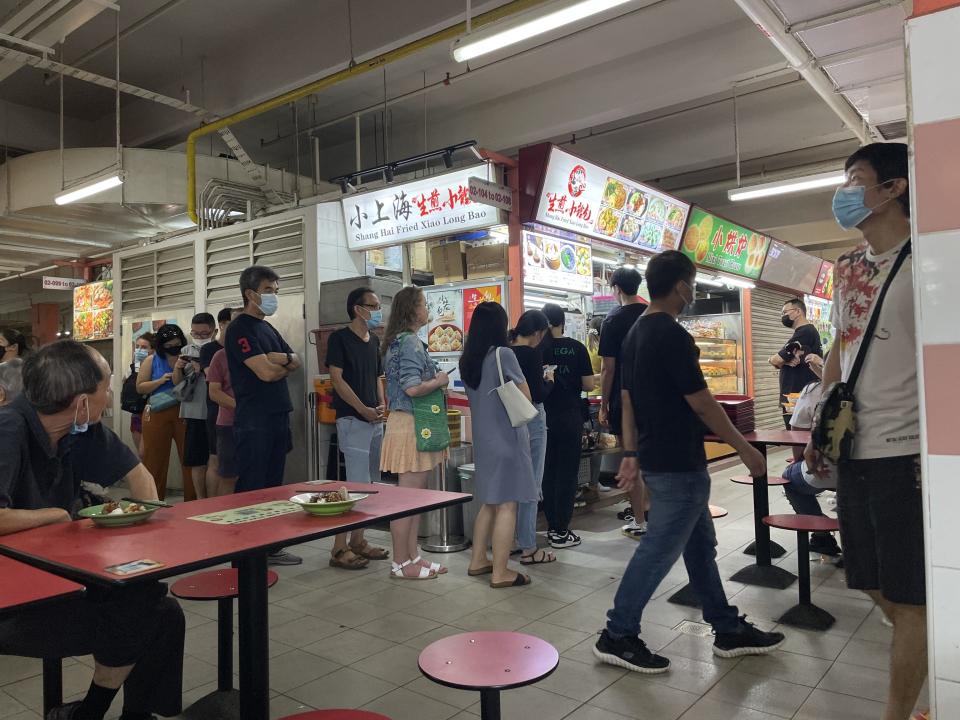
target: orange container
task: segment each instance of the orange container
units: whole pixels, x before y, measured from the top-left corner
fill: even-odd
[[[331,380],[326,379],[314,378],[314,391],[318,394],[317,415],[317,422],[321,424],[336,424],[336,412],[333,406],[333,385]]]

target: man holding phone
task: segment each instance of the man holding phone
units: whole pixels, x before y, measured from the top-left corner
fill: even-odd
[[[784,326],[793,330],[792,336],[780,351],[769,358],[768,362],[780,371],[780,401],[785,427],[789,431],[791,413],[786,410],[787,396],[801,391],[810,383],[818,378],[806,361],[808,354],[819,358],[823,356],[822,344],[819,332],[815,326],[806,319],[807,312],[805,303],[799,297],[786,301],[782,308],[781,321]]]

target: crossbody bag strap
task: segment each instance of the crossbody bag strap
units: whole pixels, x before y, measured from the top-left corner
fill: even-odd
[[[500,353],[501,347],[495,348],[495,352],[498,370],[500,383],[501,386],[505,384],[502,368]]]
[[[881,308],[888,290],[893,280],[905,261],[907,256],[911,254],[911,241],[908,240],[898,255],[882,287],[875,303],[852,369],[846,384],[852,393],[863,366],[868,348],[873,337],[878,323]]]

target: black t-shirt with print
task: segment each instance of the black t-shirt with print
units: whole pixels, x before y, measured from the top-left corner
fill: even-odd
[[[244,313],[232,321],[227,330],[225,349],[233,389],[236,401],[236,417],[254,417],[279,413],[288,413],[293,410],[286,378],[273,382],[264,382],[244,363],[248,359],[273,352],[284,353],[294,352],[275,328],[265,321]]]
[[[561,337],[552,339],[543,355],[543,365],[557,365],[554,374],[554,387],[544,401],[545,408],[548,414],[572,411],[581,412],[582,377],[594,375],[587,348],[581,343],[571,338]]]
[[[795,342],[800,344],[804,354],[813,354],[823,357],[823,351],[821,338],[818,329],[812,324],[807,324],[796,329],[788,342],[778,353],[785,362],[792,360],[794,356],[785,349]],[[782,395],[801,392],[806,385],[818,379],[817,377],[805,362],[801,362],[797,367],[791,367],[785,364],[780,370],[780,391]]]

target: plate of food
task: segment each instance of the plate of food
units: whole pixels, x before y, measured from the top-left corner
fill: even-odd
[[[624,217],[617,234],[619,239],[628,243],[635,243],[640,233],[642,225],[641,221],[628,215]]]
[[[647,197],[643,192],[638,189],[633,189],[629,194],[626,201],[626,211],[638,217],[643,215],[647,207],[648,201]]]
[[[660,247],[664,250],[677,250],[679,238],[676,231],[669,229],[665,229],[663,240]]]
[[[623,209],[627,196],[627,190],[625,185],[621,182],[613,178],[608,178],[605,186],[602,200],[604,204],[619,210]]]
[[[667,225],[674,229],[678,230],[681,229],[684,219],[684,214],[683,209],[675,205],[671,205],[668,210],[666,216],[666,221]]]
[[[93,335],[93,329],[94,313],[90,311],[83,311],[75,314],[74,319],[74,339],[79,340],[85,340],[90,339]]]
[[[589,248],[581,246],[577,246],[576,251],[577,273],[581,275],[591,276],[592,272],[591,254]]]
[[[663,220],[666,214],[666,204],[663,199],[657,197],[653,197],[648,204],[647,216],[651,219],[658,220]]]
[[[463,333],[457,326],[447,323],[443,323],[433,328],[428,335],[427,345],[430,352],[458,352],[462,349],[463,343]]]
[[[126,527],[146,522],[159,508],[126,501],[116,501],[81,509],[78,514],[81,518],[89,518],[97,527]]]
[[[577,263],[576,254],[573,245],[563,245],[560,251],[560,259],[562,269],[567,272],[575,272]]]
[[[110,309],[96,311],[94,314],[92,337],[99,339],[112,337],[113,331],[113,310]]]
[[[112,293],[113,281],[105,281],[105,282],[92,285],[92,308],[100,310],[113,307],[113,297]]]
[[[662,226],[657,225],[650,223],[645,223],[642,229],[639,242],[642,245],[652,248],[658,248],[663,238],[663,230]]]
[[[598,215],[596,223],[596,230],[602,234],[611,237],[614,235],[620,222],[621,214],[608,207],[604,207]]]
[[[559,270],[561,266],[560,251],[560,247],[558,243],[551,241],[544,242],[544,259],[547,267],[552,270]]]
[[[350,493],[344,485],[339,490],[297,494],[289,500],[298,505],[308,514],[322,516],[331,516],[344,514],[350,511],[356,503],[370,496],[364,493]]]

